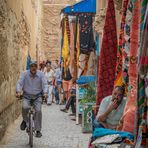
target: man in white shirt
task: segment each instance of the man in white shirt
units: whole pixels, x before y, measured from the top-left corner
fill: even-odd
[[[94,121],[93,126],[94,128],[101,127],[105,128],[116,129],[123,114],[124,109],[126,102],[126,98],[124,98],[124,94],[125,90],[124,87],[120,86],[116,86],[113,91],[112,95],[110,96],[105,97],[102,101],[100,105],[98,113],[95,120]]]
[[[61,90],[62,80],[62,75],[61,64],[60,63],[56,65],[58,66],[56,67],[54,72],[55,80],[55,92],[56,104],[62,104],[63,100],[62,102],[61,94]]]
[[[47,62],[46,65],[46,69],[45,76],[47,80],[49,89],[47,101],[47,104],[50,105],[52,104],[52,99],[53,85],[54,76],[54,72],[51,67],[51,62]]]

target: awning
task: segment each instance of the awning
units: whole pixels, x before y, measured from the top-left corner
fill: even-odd
[[[62,12],[67,14],[76,13],[96,13],[96,0],[84,0],[80,1],[80,2],[75,4],[71,6],[65,7],[63,10],[62,8]]]
[[[76,83],[79,85],[87,84],[95,82],[96,78],[95,76],[80,76],[78,80],[76,80]]]

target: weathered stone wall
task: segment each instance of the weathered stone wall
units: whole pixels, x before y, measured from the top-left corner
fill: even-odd
[[[59,59],[60,53],[60,41],[61,33],[60,24],[61,18],[60,14],[61,10],[62,9],[68,5],[72,4],[76,2],[76,0],[43,0],[44,4],[43,7],[43,11],[42,28],[42,45],[41,47],[44,52],[46,60],[47,59],[53,60],[58,59]],[[41,56],[42,58],[42,55]]]
[[[0,138],[3,136],[4,132],[9,124],[11,122],[15,119],[20,112],[20,106],[18,101],[16,101],[15,92],[15,88],[17,80],[21,71],[25,69],[28,50],[29,49],[31,55],[35,60],[36,58],[37,48],[37,43],[39,39],[37,41],[37,37],[39,34],[38,30],[39,26],[37,22],[39,22],[41,18],[41,13],[37,12],[42,10],[39,8],[32,4],[40,3],[41,5],[40,0],[32,1],[34,0],[1,0],[0,3]],[[37,3],[32,3],[35,1]],[[40,14],[39,16],[36,14]]]

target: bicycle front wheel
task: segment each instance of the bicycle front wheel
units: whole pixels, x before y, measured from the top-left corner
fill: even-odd
[[[31,148],[33,147],[33,121],[34,123],[33,118],[33,114],[30,114],[29,119],[29,144]]]

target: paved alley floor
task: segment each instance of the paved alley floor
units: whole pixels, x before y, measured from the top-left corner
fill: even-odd
[[[54,105],[50,106],[43,105],[42,111],[43,109],[43,127],[42,132],[43,136],[40,138],[34,138],[34,148],[87,148],[90,135],[91,134],[83,134],[82,132],[81,125],[77,125],[74,123],[76,122],[71,120],[72,117],[68,116],[68,113],[64,113],[60,111],[61,106],[53,104]],[[0,145],[0,148],[29,148],[28,143],[28,136],[26,132],[20,131],[19,126],[21,122],[21,117],[19,117],[14,123],[14,124],[10,126],[3,141],[3,144]]]

